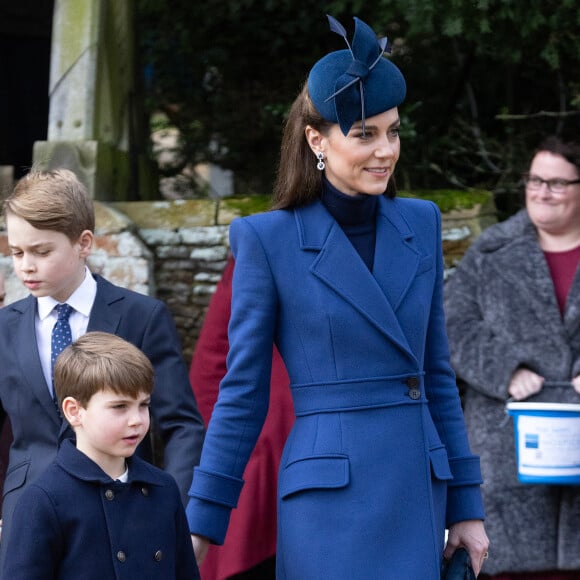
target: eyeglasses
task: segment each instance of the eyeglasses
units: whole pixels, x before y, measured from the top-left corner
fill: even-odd
[[[555,178],[546,180],[534,175],[524,174],[523,180],[529,190],[539,190],[545,182],[550,192],[556,194],[563,194],[569,185],[580,183],[580,179],[572,180],[568,180],[560,178]]]

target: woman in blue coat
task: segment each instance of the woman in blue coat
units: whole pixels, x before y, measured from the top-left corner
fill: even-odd
[[[221,544],[243,483],[242,475],[268,410],[272,342],[282,355],[290,377],[296,420],[285,447],[279,474],[277,578],[294,580],[347,579],[439,580],[442,556],[449,557],[460,544],[468,549],[477,573],[489,545],[483,526],[479,460],[470,450],[453,372],[450,367],[442,304],[442,260],[439,211],[432,202],[395,198],[391,180],[400,151],[398,107],[407,92],[402,73],[383,56],[387,39],[378,40],[371,28],[356,18],[352,47],[341,24],[329,17],[331,28],[347,40],[348,49],[332,52],[316,63],[303,90],[294,103],[285,128],[273,211],[233,221],[229,233],[235,260],[228,368],[206,436],[200,467],[195,469],[187,512],[199,564],[210,541]],[[445,547],[446,526],[450,537]]]

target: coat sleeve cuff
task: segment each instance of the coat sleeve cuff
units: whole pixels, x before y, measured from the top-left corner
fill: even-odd
[[[189,493],[189,497],[194,497],[227,507],[232,508],[237,507],[238,500],[244,483],[242,479],[237,478],[227,475],[214,472],[209,472],[196,467],[194,471],[193,481]]]
[[[481,492],[479,485],[471,485],[473,486],[455,487],[448,487],[447,500],[446,520],[447,528],[458,522],[468,520],[485,520],[485,514]]]
[[[449,486],[452,487],[479,485],[483,483],[480,466],[480,460],[478,456],[471,455],[469,456],[454,458],[450,458],[449,461],[450,468],[454,478],[449,482]]]
[[[448,526],[461,521],[477,519],[484,520],[485,516],[480,486],[483,482],[480,466],[480,461],[478,456],[471,455],[457,458],[450,458],[449,463],[453,478],[448,484],[446,519]]]
[[[189,493],[190,499],[186,508],[186,512],[190,533],[204,536],[210,539],[213,543],[223,544],[231,515],[231,509],[237,507],[239,496],[244,483],[241,479],[218,473],[205,471],[196,466],[194,470],[193,481]]]
[[[208,538],[212,543],[220,545],[224,543],[225,538],[230,519],[231,508],[212,503],[193,497],[191,497],[186,507],[186,514],[190,533],[199,535]]]

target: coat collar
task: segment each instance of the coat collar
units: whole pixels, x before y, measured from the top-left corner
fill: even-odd
[[[103,484],[107,484],[113,481],[99,466],[83,453],[77,449],[73,440],[67,438],[62,441],[56,459],[56,463],[66,472],[78,479]],[[161,485],[159,478],[147,463],[136,456],[132,456],[127,459],[129,471],[129,479],[127,483],[145,483],[153,485]]]
[[[416,359],[397,319],[396,311],[402,302],[416,273],[421,256],[420,252],[414,247],[414,232],[402,214],[398,200],[380,196],[377,216],[377,235],[373,273],[369,271],[341,228],[320,201],[296,209],[295,214],[301,250],[319,252],[311,266],[310,271],[349,303],[391,340],[416,364]]]

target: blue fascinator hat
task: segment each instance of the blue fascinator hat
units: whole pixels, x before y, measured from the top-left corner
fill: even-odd
[[[401,71],[390,61],[383,57],[384,52],[391,52],[386,38],[378,39],[376,34],[366,23],[355,17],[355,30],[351,46],[348,41],[345,29],[336,19],[327,15],[331,30],[344,38],[348,48],[329,53],[315,64],[309,74],[307,83],[310,97],[315,107],[322,117],[331,123],[338,123],[345,136],[356,121],[361,120],[364,133],[365,119],[400,105],[406,94],[406,83]]]

